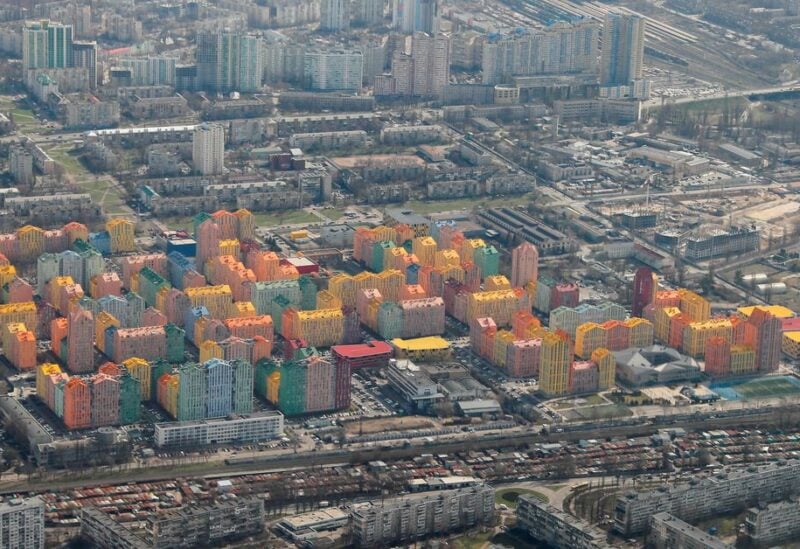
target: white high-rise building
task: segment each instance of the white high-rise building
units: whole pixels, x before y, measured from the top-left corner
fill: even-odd
[[[361,52],[357,51],[329,50],[331,51],[306,51],[304,57],[304,78],[306,88],[314,90],[329,91],[357,91],[361,89],[363,72],[363,56]]]
[[[9,170],[14,178],[15,182],[21,185],[30,185],[34,182],[33,163],[33,154],[21,146],[12,146],[10,150],[9,161]]]
[[[45,532],[44,517],[45,505],[43,500],[37,497],[26,499],[11,499],[0,503],[0,546],[4,549],[43,549],[45,545]]]
[[[413,35],[411,50],[411,55],[414,66],[414,72],[413,95],[425,97],[440,97],[449,81],[450,69],[450,42],[449,37],[441,35],[434,36],[419,32]]]
[[[644,50],[644,42],[646,27],[646,20],[640,16],[631,14],[622,14],[609,12],[606,16],[603,32],[603,41],[600,82],[600,86],[626,86],[642,78]]]
[[[23,30],[23,69],[49,68],[65,68],[73,66],[73,26],[48,21],[29,23]]]
[[[203,124],[195,129],[193,137],[193,163],[195,171],[199,174],[204,175],[219,175],[223,173],[224,167],[224,130],[222,126],[215,124]]]
[[[542,30],[519,30],[507,35],[491,37],[484,43],[481,63],[483,84],[497,84],[506,83],[514,76],[529,76],[551,74],[596,74],[597,70],[599,24],[588,20],[582,20],[574,23],[557,23]]]
[[[438,0],[393,0],[392,23],[394,28],[408,34],[419,32],[434,34],[438,32],[439,23]]]
[[[370,27],[379,25],[383,22],[384,16],[384,10],[385,0],[356,0],[355,5],[355,22],[361,25]]]
[[[332,32],[347,31],[350,27],[350,0],[321,0],[320,9],[320,30]]]
[[[263,74],[263,42],[260,37],[235,33],[211,32],[199,32],[196,39],[197,78],[199,88],[215,92],[256,92],[261,89]]]

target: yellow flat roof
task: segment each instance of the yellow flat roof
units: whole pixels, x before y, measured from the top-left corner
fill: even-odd
[[[783,333],[783,337],[797,343],[800,343],[800,331],[793,331],[791,332],[785,332]]]
[[[444,339],[438,336],[429,336],[420,338],[408,339],[396,338],[390,341],[396,348],[415,351],[428,350],[435,350],[446,349],[450,347],[450,344]]]
[[[796,316],[795,312],[788,308],[780,305],[771,305],[767,306],[763,305],[757,306],[747,306],[738,308],[737,311],[744,316],[749,317],[756,308],[766,311],[777,317],[782,319],[795,317]]]

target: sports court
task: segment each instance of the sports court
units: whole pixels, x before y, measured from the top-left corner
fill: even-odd
[[[726,400],[756,400],[762,398],[773,398],[796,395],[800,394],[800,380],[792,376],[773,376],[769,377],[710,383],[709,388]]]

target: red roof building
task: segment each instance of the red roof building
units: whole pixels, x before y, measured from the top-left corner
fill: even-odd
[[[388,366],[388,362],[392,355],[393,350],[390,344],[383,341],[370,341],[372,342],[362,344],[342,345],[338,345],[331,347],[331,351],[335,359],[337,365],[347,365],[351,370],[355,369]]]

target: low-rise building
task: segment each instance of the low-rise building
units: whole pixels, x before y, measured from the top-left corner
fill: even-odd
[[[284,415],[277,411],[267,411],[233,418],[223,418],[194,421],[158,423],[154,425],[155,433],[154,437],[157,446],[161,447],[168,446],[174,447],[256,443],[273,439],[281,436],[283,432]]]
[[[391,386],[396,390],[410,403],[419,409],[427,408],[443,397],[438,389],[438,385],[410,360],[397,359],[391,359],[387,371],[387,378]]]

